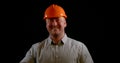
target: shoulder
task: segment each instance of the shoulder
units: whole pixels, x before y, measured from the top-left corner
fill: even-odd
[[[82,50],[87,51],[87,47],[83,42],[70,38],[69,37],[70,44],[71,42],[71,47],[74,47],[80,51]]]
[[[72,38],[68,38],[69,41],[73,44],[78,45],[76,44],[81,45],[84,43],[82,42]]]
[[[36,49],[40,49],[40,48],[44,47],[46,40],[45,38],[43,41],[35,43],[32,45],[32,48]]]
[[[68,38],[68,40],[71,44],[71,45],[81,48],[86,45],[82,42],[72,38]]]

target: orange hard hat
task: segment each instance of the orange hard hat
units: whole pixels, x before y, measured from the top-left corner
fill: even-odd
[[[60,6],[55,4],[50,5],[46,10],[45,9],[44,19],[49,18],[62,17],[63,17],[67,18],[67,14],[66,16],[64,9]]]

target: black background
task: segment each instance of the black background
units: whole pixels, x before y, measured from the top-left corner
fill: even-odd
[[[49,6],[49,5],[54,3],[59,5],[63,7],[66,12],[67,16],[68,16],[67,21],[67,25],[68,23],[66,30],[67,35],[72,38],[80,41],[84,43],[88,48],[93,59],[95,63],[103,63],[104,59],[100,57],[104,57],[100,54],[106,54],[103,52],[104,36],[104,26],[103,3],[102,1],[88,0],[54,0],[26,0],[21,3],[24,3],[22,7],[22,13],[21,18],[19,18],[18,21],[20,21],[19,19],[21,19],[22,23],[21,26],[23,26],[24,29],[22,29],[22,32],[15,33],[17,34],[15,42],[16,42],[14,46],[15,56],[14,62],[15,61],[17,63],[24,57],[27,51],[31,46],[31,45],[35,43],[43,40],[48,37],[48,33],[45,26],[45,21],[43,19],[45,9]],[[23,28],[21,27],[19,27],[19,28]]]

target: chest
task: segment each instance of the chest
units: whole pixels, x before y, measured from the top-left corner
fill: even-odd
[[[76,61],[78,56],[78,49],[74,46],[67,46],[69,45],[63,46],[59,46],[55,45],[57,46],[49,46],[42,49],[41,50],[40,57],[39,55],[39,60],[45,63],[47,62],[52,63],[57,63],[55,62],[60,63],[58,62],[63,63],[71,63],[72,61],[72,63]]]

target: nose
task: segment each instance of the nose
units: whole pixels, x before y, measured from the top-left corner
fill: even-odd
[[[57,21],[55,20],[53,20],[52,25],[55,26],[57,25]]]

